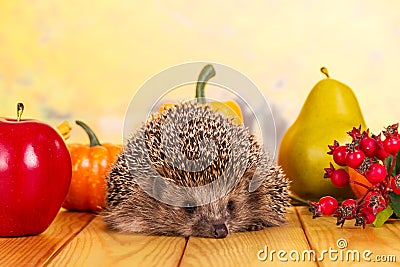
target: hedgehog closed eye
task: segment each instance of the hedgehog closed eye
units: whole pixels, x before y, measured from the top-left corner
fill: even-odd
[[[235,208],[235,204],[233,200],[229,200],[231,201],[228,201],[227,207],[228,211],[232,212]]]

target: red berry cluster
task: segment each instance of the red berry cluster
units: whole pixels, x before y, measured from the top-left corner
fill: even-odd
[[[368,130],[361,132],[361,126],[346,133],[352,138],[352,142],[345,145],[341,145],[335,140],[333,144],[328,146],[329,150],[328,154],[332,156],[335,163],[340,166],[345,167],[336,169],[331,162],[329,168],[325,168],[325,178],[329,178],[334,186],[339,187],[344,187],[351,183],[367,188],[366,193],[358,200],[350,199],[346,199],[339,205],[337,200],[330,196],[323,197],[317,202],[309,202],[310,207],[309,209],[313,214],[313,218],[332,215],[337,218],[337,225],[343,226],[345,220],[355,219],[355,225],[365,227],[366,225],[374,222],[378,213],[385,209],[391,202],[390,194],[400,194],[400,175],[395,167],[397,155],[400,150],[400,136],[398,132],[399,123],[389,126],[378,135],[370,134]],[[352,181],[347,170],[347,167],[353,168],[370,182],[370,186],[358,181]]]

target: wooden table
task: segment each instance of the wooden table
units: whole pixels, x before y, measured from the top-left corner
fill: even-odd
[[[343,228],[336,227],[334,217],[324,217],[313,220],[306,207],[293,207],[289,209],[287,226],[279,227],[272,227],[262,231],[233,234],[224,239],[192,238],[120,234],[106,230],[100,217],[89,213],[70,212],[62,210],[49,228],[39,236],[16,238],[0,238],[0,266],[156,266],[349,266],[384,266],[381,261],[385,260],[385,266],[393,266],[400,262],[400,220],[391,220],[380,228],[368,227],[364,230],[353,226],[353,222],[347,222]],[[313,250],[318,261],[313,261]],[[356,261],[359,254],[361,261]],[[320,255],[325,251],[323,259]]]

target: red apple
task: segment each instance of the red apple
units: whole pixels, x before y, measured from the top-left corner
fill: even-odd
[[[0,118],[0,236],[5,237],[36,235],[45,231],[54,219],[60,209],[68,191],[71,179],[71,157],[62,137],[57,131],[47,124],[33,120],[21,120],[23,105],[18,103],[18,120],[12,119]]]

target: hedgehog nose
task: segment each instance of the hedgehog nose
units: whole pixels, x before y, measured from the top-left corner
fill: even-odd
[[[213,236],[216,238],[225,238],[227,236],[228,232],[228,230],[225,224],[219,224],[217,225],[213,225]]]

